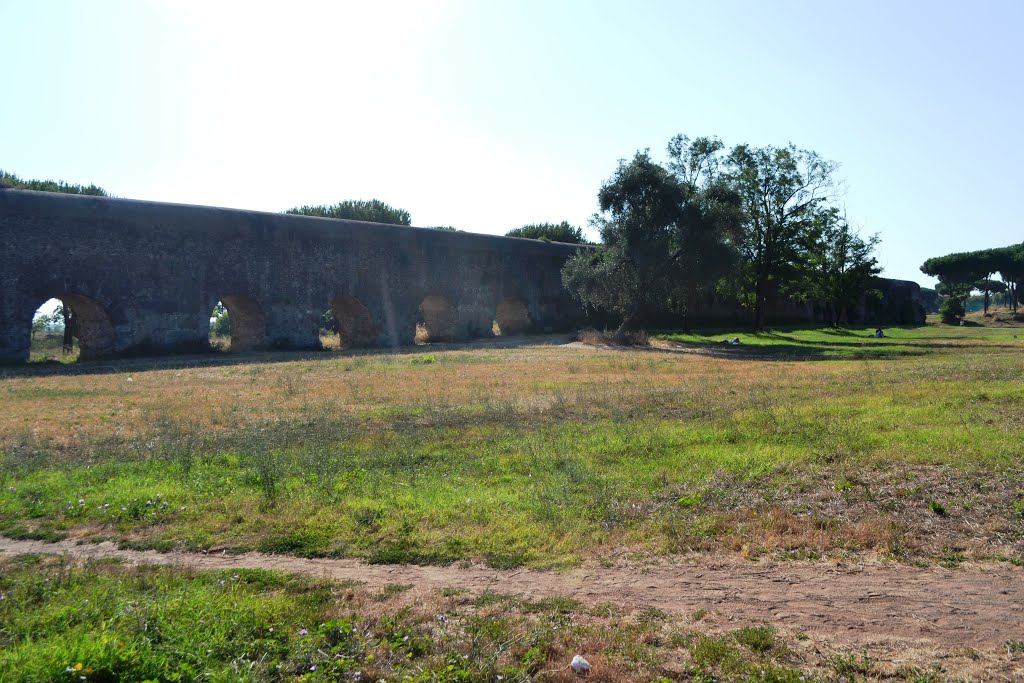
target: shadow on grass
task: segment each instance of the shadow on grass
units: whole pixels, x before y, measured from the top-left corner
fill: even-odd
[[[481,338],[457,342],[433,343],[407,346],[342,349],[253,351],[248,352],[212,351],[204,353],[179,354],[107,359],[66,363],[55,361],[32,361],[0,365],[0,380],[17,377],[64,376],[132,373],[205,367],[223,367],[252,364],[282,363],[302,361],[334,361],[340,358],[367,356],[391,356],[434,353],[447,350],[496,349],[558,345],[568,342],[568,335],[551,334],[516,337]]]
[[[922,356],[943,350],[964,349],[973,342],[981,342],[986,349],[1007,350],[1020,350],[1020,344],[994,342],[985,337],[953,335],[876,338],[870,331],[823,327],[809,330],[805,327],[796,327],[791,330],[775,329],[756,333],[750,332],[740,336],[741,343],[735,346],[724,343],[723,337],[730,338],[737,335],[735,329],[719,332],[702,331],[685,335],[661,334],[663,338],[675,344],[681,349],[685,348],[715,356],[751,360],[790,360],[794,361],[843,360],[881,360],[893,358]],[[794,333],[801,331],[814,331],[820,338],[812,339],[803,338]],[[893,331],[913,332],[922,328],[912,327],[889,327]]]

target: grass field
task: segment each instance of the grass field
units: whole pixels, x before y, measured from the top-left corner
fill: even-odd
[[[669,556],[752,561],[879,561],[954,568],[966,562],[1024,564],[1024,329],[928,326],[871,336],[873,329],[807,329],[658,336],[650,348],[624,350],[527,344],[517,348],[428,346],[396,352],[232,354],[71,364],[47,363],[0,369],[0,534],[12,538],[110,540],[131,548],[244,551],[362,558],[372,563],[482,564],[501,569],[641,564]],[[504,596],[408,595],[408,585],[382,591],[262,572],[221,574],[104,564],[80,566],[35,557],[0,561],[0,625],[0,682],[39,680],[514,680],[571,678],[564,666],[576,649],[600,653],[603,680],[851,680],[874,675],[869,654],[807,644],[761,624],[720,625],[709,631],[696,615],[634,614],[569,601],[535,604]],[[895,680],[947,680],[936,670],[916,665],[884,669]],[[717,343],[735,335],[743,341],[735,347]]]
[[[1024,507],[1022,480],[1024,341],[1009,329],[927,327],[889,331],[886,339],[869,339],[871,330],[801,330],[741,336],[744,343],[709,356],[664,348],[626,351],[534,346],[511,349],[423,350],[402,353],[282,354],[134,361],[8,370],[0,386],[0,531],[12,537],[114,539],[137,547],[245,550],[362,557],[374,562],[441,563],[471,559],[499,567],[553,567],[683,552],[728,552],[751,558],[867,554],[914,562],[956,563],[965,559],[1023,560]],[[700,350],[700,337],[671,335],[672,345],[693,341]]]

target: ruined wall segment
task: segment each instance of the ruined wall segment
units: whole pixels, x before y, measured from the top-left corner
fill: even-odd
[[[0,201],[0,361],[21,361],[28,357],[33,313],[46,299],[76,297],[95,312],[93,327],[113,332],[82,344],[83,356],[207,349],[210,311],[219,299],[246,315],[245,347],[319,348],[318,317],[338,300],[358,302],[369,314],[371,324],[361,323],[360,330],[372,330],[373,338],[359,340],[361,344],[387,346],[411,344],[422,315],[420,308],[425,296],[443,296],[456,311],[452,337],[490,336],[499,303],[510,298],[523,301],[534,329],[566,329],[579,321],[580,311],[562,287],[560,269],[577,246],[513,238],[241,210],[3,189]]]

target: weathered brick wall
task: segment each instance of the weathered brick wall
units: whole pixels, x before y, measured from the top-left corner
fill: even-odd
[[[217,301],[234,295],[257,303],[266,329],[262,345],[318,348],[318,318],[339,295],[350,295],[364,306],[371,315],[376,345],[412,344],[423,298],[430,294],[444,296],[456,310],[455,336],[463,337],[490,335],[500,301],[509,297],[523,301],[535,328],[565,329],[576,322],[580,313],[561,286],[560,267],[575,250],[573,246],[493,236],[279,214],[96,197],[0,190],[0,360],[21,360],[27,357],[33,312],[47,299],[76,296],[99,312],[91,322],[109,332],[93,336],[94,354],[205,349],[211,310]]]

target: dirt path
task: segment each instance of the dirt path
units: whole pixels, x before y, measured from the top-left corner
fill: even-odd
[[[263,568],[363,581],[374,587],[395,583],[414,584],[418,592],[444,588],[460,588],[476,594],[489,590],[531,599],[569,594],[587,604],[607,602],[633,609],[652,607],[675,613],[690,613],[700,608],[718,614],[724,621],[766,622],[791,632],[804,632],[836,642],[861,645],[899,640],[909,644],[951,647],[999,648],[1009,640],[1024,640],[1024,569],[1003,566],[963,567],[954,570],[878,565],[851,568],[819,563],[790,563],[767,565],[749,563],[695,564],[667,563],[639,570],[628,568],[587,568],[561,573],[526,570],[502,571],[483,567],[371,565],[352,559],[309,559],[253,553],[237,555],[176,553],[121,550],[110,543],[76,545],[73,541],[57,543],[0,539],[0,554],[38,553],[63,554],[78,559],[117,558],[131,564],[158,564],[208,569]]]

